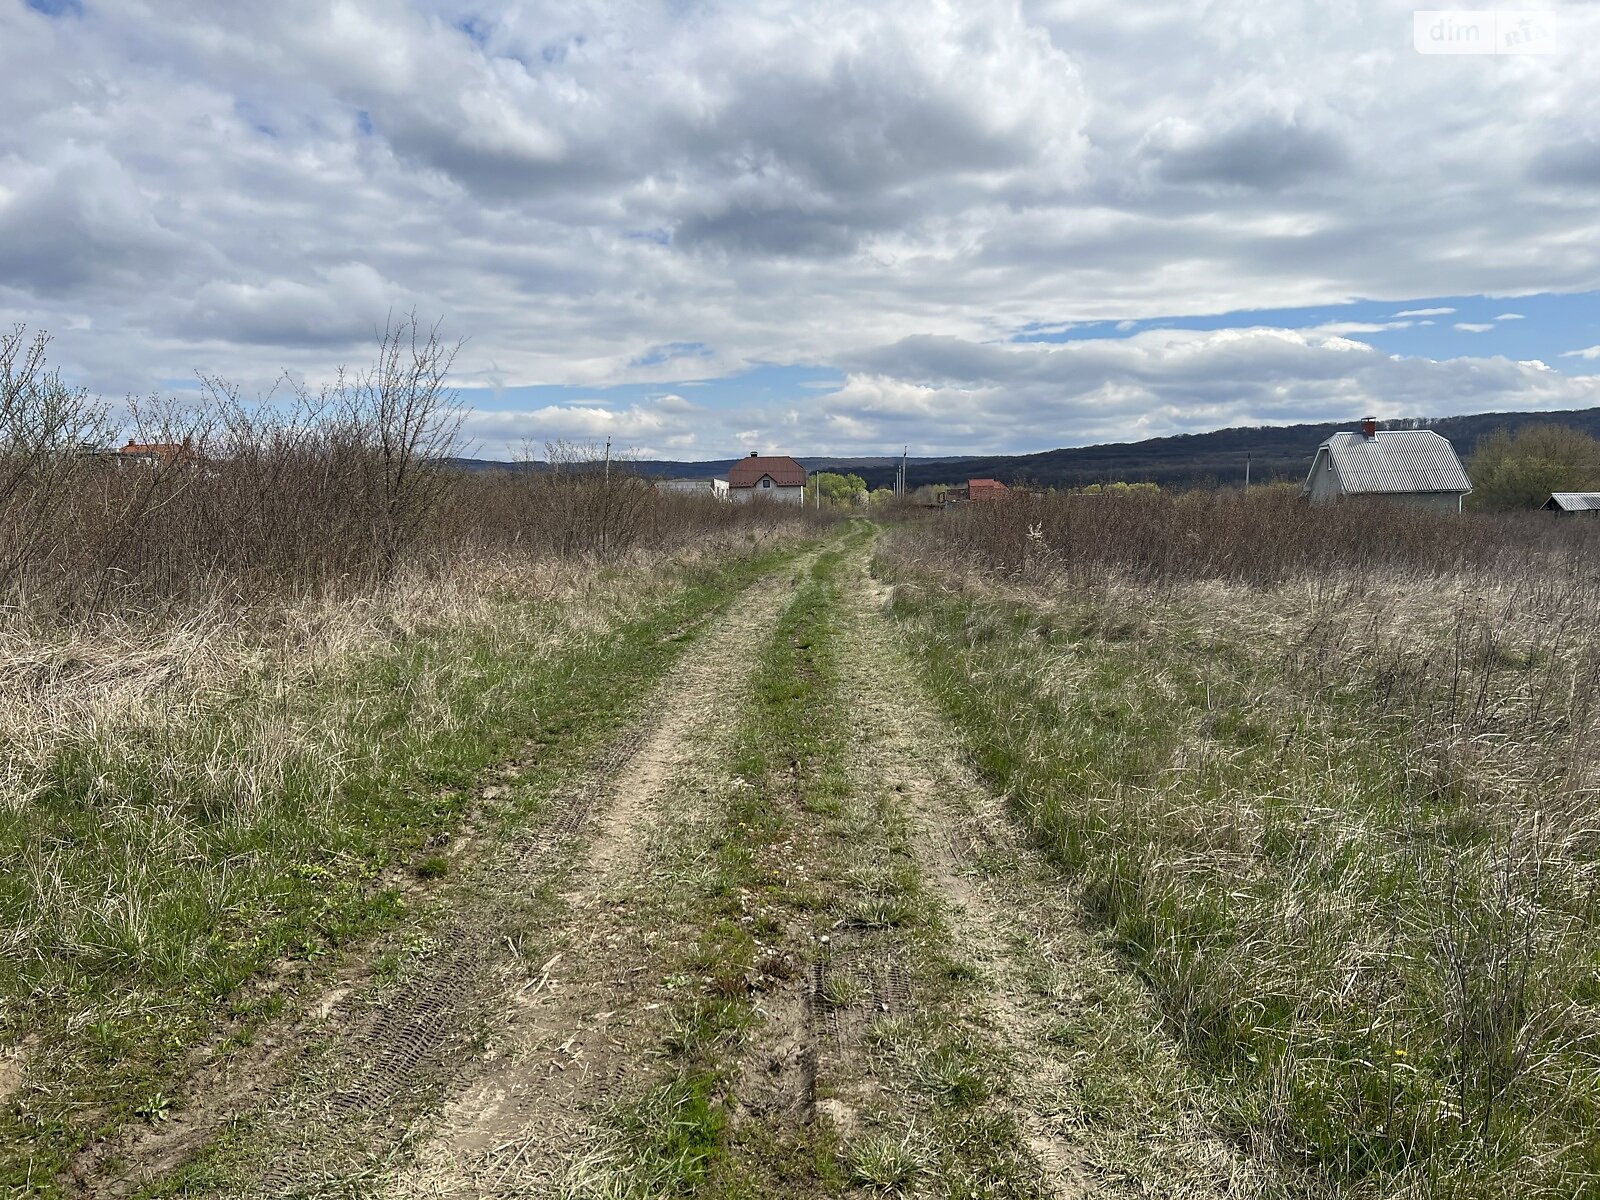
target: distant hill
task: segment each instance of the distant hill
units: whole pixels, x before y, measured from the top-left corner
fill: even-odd
[[[1334,432],[1358,428],[1358,421],[1269,427],[1239,427],[1205,433],[1046,451],[1027,455],[911,457],[906,471],[910,487],[983,478],[1043,486],[1074,487],[1118,481],[1157,483],[1166,488],[1233,486],[1243,483],[1246,455],[1250,457],[1253,482],[1265,483],[1277,478],[1300,483],[1309,469],[1316,447]],[[1558,422],[1600,437],[1600,408],[1560,412],[1514,412],[1388,421],[1382,427],[1392,429],[1429,428],[1449,439],[1464,458],[1472,452],[1479,439],[1501,428],[1515,429],[1528,424]],[[872,487],[890,486],[900,459],[888,457],[798,457],[809,470],[856,472]],[[707,478],[724,475],[737,459],[696,462],[653,460],[630,462],[630,468],[657,477]],[[457,462],[468,469],[504,468],[512,464],[463,458]]]
[[[1335,431],[1357,429],[1359,421],[1271,427],[1241,427],[1206,433],[1056,450],[1017,456],[970,457],[944,464],[913,464],[907,471],[910,487],[985,477],[1044,486],[1073,487],[1117,481],[1157,483],[1166,488],[1236,486],[1243,483],[1246,455],[1250,456],[1252,482],[1263,483],[1278,479],[1301,482],[1310,468],[1317,446]],[[1516,429],[1527,424],[1560,423],[1600,437],[1600,408],[1560,412],[1512,412],[1383,422],[1383,429],[1428,428],[1450,440],[1463,459],[1472,453],[1479,439],[1501,428]],[[894,478],[892,464],[882,468],[859,470],[870,486],[886,485]]]

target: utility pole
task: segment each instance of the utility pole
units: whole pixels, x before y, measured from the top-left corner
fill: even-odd
[[[604,469],[604,479],[608,484],[609,478],[609,466],[611,450],[611,443],[612,439],[609,435],[606,440],[605,448]]]
[[[1247,493],[1250,487],[1251,471],[1251,456],[1247,452],[1246,461],[1245,481],[1244,488]]]

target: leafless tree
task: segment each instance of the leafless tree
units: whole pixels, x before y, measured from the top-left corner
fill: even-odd
[[[113,611],[156,623],[213,603],[244,609],[269,597],[370,594],[398,571],[432,570],[482,554],[617,556],[644,547],[663,552],[719,530],[773,528],[780,516],[659,494],[628,463],[591,447],[553,445],[522,469],[467,471],[451,459],[458,450],[462,415],[446,382],[457,349],[411,315],[381,331],[376,362],[361,372],[337,371],[318,388],[286,380],[255,400],[221,377],[202,375],[197,392],[127,400],[136,440],[163,448],[124,456],[105,449],[104,407],[63,385],[45,366],[45,340],[14,332],[0,347],[0,601],[41,622],[88,619]]]
[[[444,341],[440,322],[425,326],[414,311],[402,318],[388,320],[378,337],[376,362],[358,374],[340,373],[328,397],[358,446],[366,451],[363,489],[385,570],[394,568],[412,534],[438,510],[449,483],[445,462],[459,451],[464,413],[446,381],[462,343]]]

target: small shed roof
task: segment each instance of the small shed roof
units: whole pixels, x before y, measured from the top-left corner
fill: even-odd
[[[1473,488],[1450,442],[1432,430],[1379,430],[1372,439],[1355,432],[1339,432],[1322,443],[1312,471],[1319,466],[1325,449],[1330,455],[1343,492],[1347,494],[1440,493],[1467,493]]]
[[[1569,512],[1600,511],[1600,493],[1552,493],[1551,498],[1543,507],[1547,509],[1558,509]]]
[[[804,467],[790,456],[764,456],[754,453],[737,461],[728,472],[729,487],[740,488],[754,487],[764,475],[772,478],[774,485],[781,487],[803,487],[806,483],[807,473]]]
[[[1005,484],[993,479],[970,479],[968,485],[968,495],[971,500],[990,499],[997,498],[1006,494],[1009,490]]]

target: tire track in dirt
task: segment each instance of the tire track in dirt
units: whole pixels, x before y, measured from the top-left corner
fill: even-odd
[[[254,1109],[276,1151],[236,1195],[314,1195],[358,1155],[397,1142],[411,1118],[442,1098],[440,1091],[469,1070],[495,986],[510,986],[504,932],[480,912],[460,911],[448,915],[431,937],[432,946],[397,987],[375,998],[363,993],[372,977],[375,954],[369,949],[352,957],[294,1023],[259,1031],[247,1051],[222,1063],[201,1065],[184,1112],[177,1118],[94,1148],[75,1165],[69,1187],[82,1196],[129,1196],[180,1167],[225,1128]],[[586,838],[594,805],[623,771],[648,733],[647,720],[635,722],[591,760],[578,781],[556,792],[539,824],[482,865],[478,890],[524,888],[560,870]],[[479,794],[492,798],[523,773],[526,763],[517,759],[487,773]],[[466,830],[447,845],[452,859],[469,859],[482,838],[469,817]],[[318,1058],[314,1070],[320,1085],[301,1091],[293,1069]]]
[[[997,900],[966,874],[955,845],[974,834],[987,840],[1009,833],[1001,806],[961,765],[937,714],[929,707],[890,643],[891,633],[881,613],[890,592],[870,577],[863,557],[852,589],[851,619],[845,622],[842,689],[850,701],[862,754],[870,756],[873,772],[900,790],[912,824],[911,847],[920,870],[949,907],[955,945],[995,984],[987,996],[988,1015],[1015,1059],[1017,1092],[1008,1107],[1054,1198],[1090,1195],[1083,1156],[1051,1112],[1048,1099],[1058,1083],[1035,1051],[1049,1016],[1029,1010],[1005,952],[1004,915]],[[961,799],[972,807],[960,811]]]
[[[542,1194],[553,1187],[564,1166],[582,1150],[594,1118],[621,1098],[641,1078],[660,1039],[666,1000],[659,968],[664,936],[641,921],[641,890],[648,886],[654,866],[651,842],[663,802],[679,798],[691,803],[707,790],[690,786],[705,735],[735,718],[741,680],[788,599],[791,572],[760,582],[735,604],[715,630],[688,655],[657,692],[658,716],[608,782],[594,808],[594,837],[570,873],[559,928],[539,932],[552,951],[535,977],[509,993],[502,1029],[476,1078],[445,1109],[410,1164],[392,1184],[396,1197],[479,1197]]]
[[[1078,997],[1039,986],[1040,968],[1069,977],[1094,954],[1070,891],[1025,839],[1003,805],[967,765],[959,739],[927,697],[886,613],[892,590],[870,576],[868,550],[853,565],[851,616],[845,623],[842,690],[852,700],[863,768],[900,789],[911,824],[911,848],[922,874],[948,905],[954,942],[991,983],[986,1000],[988,1015],[1014,1060],[1012,1114],[1054,1197],[1078,1197],[1101,1193],[1098,1168],[1074,1134],[1082,1125],[1071,1063],[1051,1041],[1050,1030],[1072,1015]],[[1225,1195],[1235,1170],[1230,1151],[1214,1138],[1201,1137],[1173,1150],[1194,1164],[1190,1196]]]

